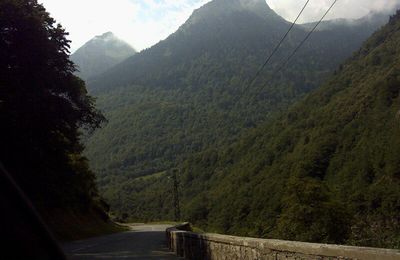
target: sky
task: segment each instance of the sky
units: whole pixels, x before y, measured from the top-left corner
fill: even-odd
[[[211,0],[39,0],[55,20],[64,27],[70,33],[69,38],[72,42],[71,47],[72,52],[95,36],[111,31],[118,37],[131,45],[138,51],[148,48],[164,39],[177,30],[189,17],[193,11]],[[400,3],[400,0],[339,0],[327,19],[338,18],[358,18],[367,14],[371,11],[381,11],[391,8]],[[289,21],[294,19],[307,0],[266,0],[267,4],[280,15]],[[299,23],[318,20],[334,0],[311,0]]]

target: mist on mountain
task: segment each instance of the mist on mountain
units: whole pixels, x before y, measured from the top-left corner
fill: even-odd
[[[127,43],[119,39],[111,32],[108,32],[95,37],[86,43],[71,55],[71,60],[77,65],[78,71],[77,75],[83,79],[86,80],[92,77],[99,75],[136,53],[136,51]]]

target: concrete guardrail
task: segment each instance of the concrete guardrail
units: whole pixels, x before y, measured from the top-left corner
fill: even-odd
[[[192,232],[189,222],[167,229],[166,234],[170,249],[178,255],[186,259],[213,260],[233,260],[237,259],[244,260],[253,260],[260,259],[273,260],[290,259],[303,260],[309,259],[316,260],[334,260],[338,259],[345,260],[351,259],[368,260],[400,260],[400,250],[348,246],[299,242],[268,239],[262,239],[213,234],[206,233],[202,234]]]

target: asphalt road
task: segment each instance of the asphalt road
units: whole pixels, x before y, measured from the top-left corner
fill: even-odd
[[[165,230],[170,226],[166,225],[130,225],[131,231],[83,240],[73,242],[63,245],[63,248],[67,255],[71,259],[136,259],[182,259],[175,256],[167,249]]]

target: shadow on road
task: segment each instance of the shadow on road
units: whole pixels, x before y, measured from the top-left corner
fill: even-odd
[[[117,259],[121,258],[126,259],[182,259],[175,256],[167,247],[165,231],[153,231],[151,229],[148,231],[131,231],[95,238],[69,243],[64,245],[63,248],[70,259]]]

